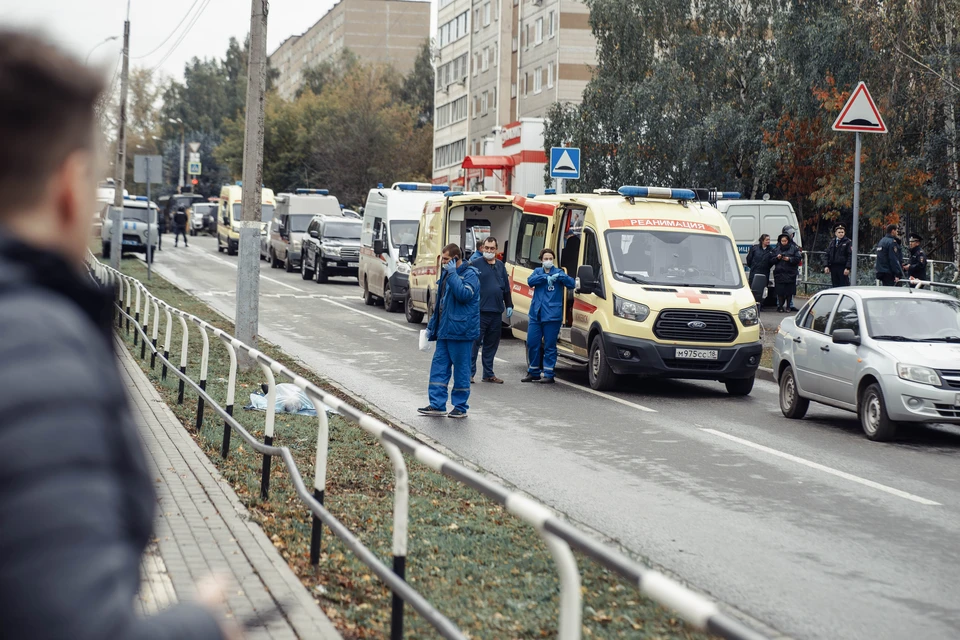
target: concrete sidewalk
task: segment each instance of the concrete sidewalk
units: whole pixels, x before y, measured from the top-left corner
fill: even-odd
[[[155,540],[147,549],[142,562],[142,589],[136,606],[147,615],[180,600],[191,598],[197,581],[211,574],[223,576],[231,583],[227,591],[228,614],[240,622],[269,611],[279,602],[284,604],[283,616],[270,619],[244,637],[252,639],[340,639],[339,634],[258,525],[250,521],[249,515],[231,488],[182,426],[119,339],[117,343],[122,375],[131,401],[133,414],[145,442],[158,496],[159,511],[155,527]]]

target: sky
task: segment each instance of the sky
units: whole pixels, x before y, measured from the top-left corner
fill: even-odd
[[[157,68],[166,77],[181,79],[185,63],[194,57],[223,57],[231,36],[243,41],[249,31],[251,0],[131,0],[131,67]],[[0,0],[0,26],[18,26],[40,31],[57,44],[80,58],[88,56],[90,64],[103,68],[106,75],[112,76],[119,62],[127,0]],[[268,19],[268,54],[273,52],[286,37],[303,33],[326,13],[336,0],[271,0]],[[103,43],[110,36],[117,36],[116,40]]]

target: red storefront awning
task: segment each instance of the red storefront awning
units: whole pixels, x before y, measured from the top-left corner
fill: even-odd
[[[515,161],[513,157],[509,156],[467,156],[463,159],[462,168],[469,169],[502,169],[515,166]]]

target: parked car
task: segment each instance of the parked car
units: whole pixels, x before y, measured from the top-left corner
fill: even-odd
[[[278,212],[262,238],[261,247],[261,255],[265,253],[273,268],[284,267],[287,272],[292,272],[300,267],[301,257],[301,246],[310,223],[314,216],[307,214],[278,213]]]
[[[361,242],[361,221],[341,216],[329,216],[319,215],[313,217],[308,227],[306,236],[303,240],[301,254],[301,275],[304,280],[315,278],[316,282],[323,283],[331,276],[348,276],[357,277]]]
[[[195,236],[201,233],[205,232],[211,235],[215,235],[217,231],[217,214],[219,206],[218,203],[198,203],[193,205],[191,218],[190,235]]]
[[[774,373],[779,383],[781,409],[786,418],[803,419],[811,400],[857,413],[863,430],[869,439],[879,441],[893,439],[900,425],[912,423],[943,423],[960,424],[960,301],[944,294],[916,289],[846,287],[823,291],[812,298],[795,317],[783,320],[777,335],[773,358]]]

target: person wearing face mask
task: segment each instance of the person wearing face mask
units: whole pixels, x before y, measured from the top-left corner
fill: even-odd
[[[508,318],[512,317],[513,307],[509,279],[503,262],[497,259],[498,241],[493,236],[489,236],[482,242],[481,251],[475,252],[469,264],[477,269],[480,285],[480,334],[473,346],[471,362],[471,382],[473,384],[477,369],[476,360],[481,347],[483,352],[482,363],[482,382],[502,384],[503,380],[495,375],[493,367],[501,336],[501,318],[505,309]]]
[[[554,384],[554,370],[557,359],[557,342],[561,325],[565,292],[564,287],[571,289],[576,287],[575,279],[554,266],[555,254],[551,248],[545,248],[539,253],[542,266],[535,269],[526,282],[534,291],[530,309],[527,333],[528,373],[521,381]],[[543,361],[542,370],[540,364],[542,355]]]
[[[470,388],[470,360],[473,344],[480,334],[480,284],[477,268],[463,261],[460,247],[456,244],[449,244],[443,248],[441,256],[441,274],[437,284],[436,304],[427,326],[428,340],[436,342],[428,389],[430,404],[417,410],[421,415],[442,416],[459,419],[467,417]],[[447,413],[448,386],[452,367],[454,383],[449,398],[454,406],[453,410]]]

